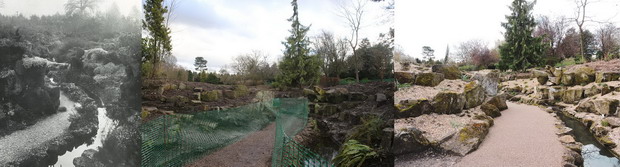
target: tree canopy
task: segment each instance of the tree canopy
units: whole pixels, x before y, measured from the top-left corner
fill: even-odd
[[[510,6],[511,14],[506,16],[507,22],[501,24],[506,30],[504,34],[505,42],[499,47],[501,56],[500,58],[499,67],[502,71],[508,69],[524,71],[528,68],[538,66],[542,64],[541,57],[545,50],[545,46],[542,41],[542,37],[533,37],[532,33],[536,25],[536,23],[531,13],[534,6],[534,2],[528,2],[525,0],[514,0]]]

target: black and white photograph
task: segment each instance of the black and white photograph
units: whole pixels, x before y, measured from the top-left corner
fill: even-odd
[[[139,79],[140,73],[141,37],[141,1],[135,0],[0,0],[0,166],[88,166],[92,167],[105,166],[140,166],[140,137],[138,133],[140,101],[140,90]]]

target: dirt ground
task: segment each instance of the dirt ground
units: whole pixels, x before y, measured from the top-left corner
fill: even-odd
[[[240,141],[223,148],[186,166],[191,167],[264,167],[271,166],[272,153],[275,141],[275,123],[272,123],[265,128],[247,136]]]
[[[579,65],[570,66],[568,69],[571,69],[580,67],[585,66],[590,67],[594,69],[598,72],[615,72],[620,71],[620,59],[613,59],[615,60],[605,61],[600,60],[598,61],[590,62]]]

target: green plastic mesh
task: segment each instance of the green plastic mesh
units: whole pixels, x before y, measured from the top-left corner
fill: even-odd
[[[278,112],[276,114],[276,135],[273,154],[272,157],[272,167],[292,166],[299,167],[303,166],[320,167],[324,166],[327,167],[332,166],[331,163],[302,145],[294,141],[292,138],[305,127],[308,119],[308,99],[275,99],[274,104],[275,108]]]
[[[163,116],[145,123],[141,125],[142,145],[142,166],[181,166],[238,141],[247,135],[259,130],[271,123],[275,118],[275,114],[271,101],[267,103],[256,103],[234,108],[224,110],[203,112],[195,114],[180,114]]]
[[[262,129],[275,120],[276,124],[276,132],[274,149],[272,157],[272,166],[332,166],[329,162],[317,154],[294,141],[290,137],[294,136],[304,128],[308,119],[308,99],[281,98],[219,111],[210,111],[193,114],[180,114],[163,116],[145,123],[141,125],[142,145],[142,166],[181,166],[205,156],[242,139],[247,135]]]

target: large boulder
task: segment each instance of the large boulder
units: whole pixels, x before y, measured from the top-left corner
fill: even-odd
[[[435,113],[446,114],[454,114],[462,112],[463,107],[464,109],[465,103],[465,97],[463,94],[451,91],[442,91],[435,96],[431,103]]]
[[[501,116],[500,110],[495,106],[489,103],[485,103],[481,105],[480,108],[485,114],[494,118],[497,117]]]
[[[419,73],[415,78],[415,83],[416,85],[429,86],[433,87],[439,85],[444,79],[444,75],[440,73]]]
[[[461,79],[461,72],[456,65],[433,65],[432,68],[432,72],[435,72],[444,74],[445,79],[450,79],[452,80],[457,79]]]
[[[478,148],[479,145],[484,139],[488,133],[490,125],[488,122],[481,120],[474,120],[469,123],[463,127],[459,129],[458,133],[454,135],[449,139],[445,142],[440,145],[441,148],[447,151],[449,151],[461,156],[464,156],[470,152]]]
[[[423,151],[429,148],[430,144],[428,140],[424,137],[422,132],[414,127],[410,127],[398,130],[395,130],[395,136],[394,136],[391,150],[394,155],[400,155],[410,153],[415,153]]]
[[[589,84],[584,87],[584,96],[586,97],[590,97],[595,95],[600,94],[602,89],[600,87],[595,84]]]
[[[501,111],[507,109],[508,109],[508,107],[506,103],[506,96],[504,95],[493,96],[489,101],[485,102],[491,104],[496,107]]]
[[[327,102],[334,104],[341,103],[345,101],[349,100],[349,93],[347,89],[345,88],[332,88],[334,89],[327,90],[325,93],[325,95]]]
[[[616,81],[620,80],[620,72],[596,72],[595,77],[595,82],[599,83],[603,82]]]
[[[588,99],[581,102],[576,109],[577,111],[582,112],[587,112],[599,114],[610,115],[615,115],[619,106],[620,102],[618,99],[604,98],[599,98],[595,99]]]
[[[593,68],[585,66],[581,66],[573,69],[572,69],[575,79],[574,78],[575,85],[587,84],[595,81],[595,71]]]
[[[394,72],[394,76],[397,81],[402,84],[407,83],[412,83],[412,85],[415,81],[415,77],[413,73],[405,72]]]
[[[537,78],[537,82],[538,81],[540,85],[545,85],[549,79],[549,74],[547,72],[538,70],[532,70],[533,76]]]
[[[464,108],[465,109],[473,108],[474,107],[478,106],[483,103],[486,97],[485,91],[484,90],[478,81],[472,81],[465,86],[464,91],[465,98],[466,102]]]
[[[400,103],[395,106],[398,110],[398,112],[394,114],[397,118],[401,118],[416,117],[425,114],[429,114],[433,112],[434,111],[432,106],[429,100],[424,98],[421,98],[423,99],[401,101]]]
[[[454,128],[468,124],[471,120],[471,118],[459,117],[455,115],[433,114],[425,114],[418,117],[413,117],[394,120],[394,141],[392,147],[393,151],[397,155],[422,151],[431,146],[438,146],[453,137],[459,130],[459,128]]]
[[[570,104],[576,104],[582,98],[583,94],[583,88],[570,88],[568,89],[567,89],[562,92],[562,102]]]
[[[498,91],[499,75],[497,72],[489,70],[484,70],[476,72],[472,78],[474,80],[478,80],[486,91],[487,95],[493,96],[497,95]]]
[[[30,58],[24,58],[16,62],[15,67],[15,71],[18,77],[20,75],[20,79],[24,85],[24,87],[42,87],[45,83],[45,75],[47,72],[47,60],[39,57],[34,57]]]

